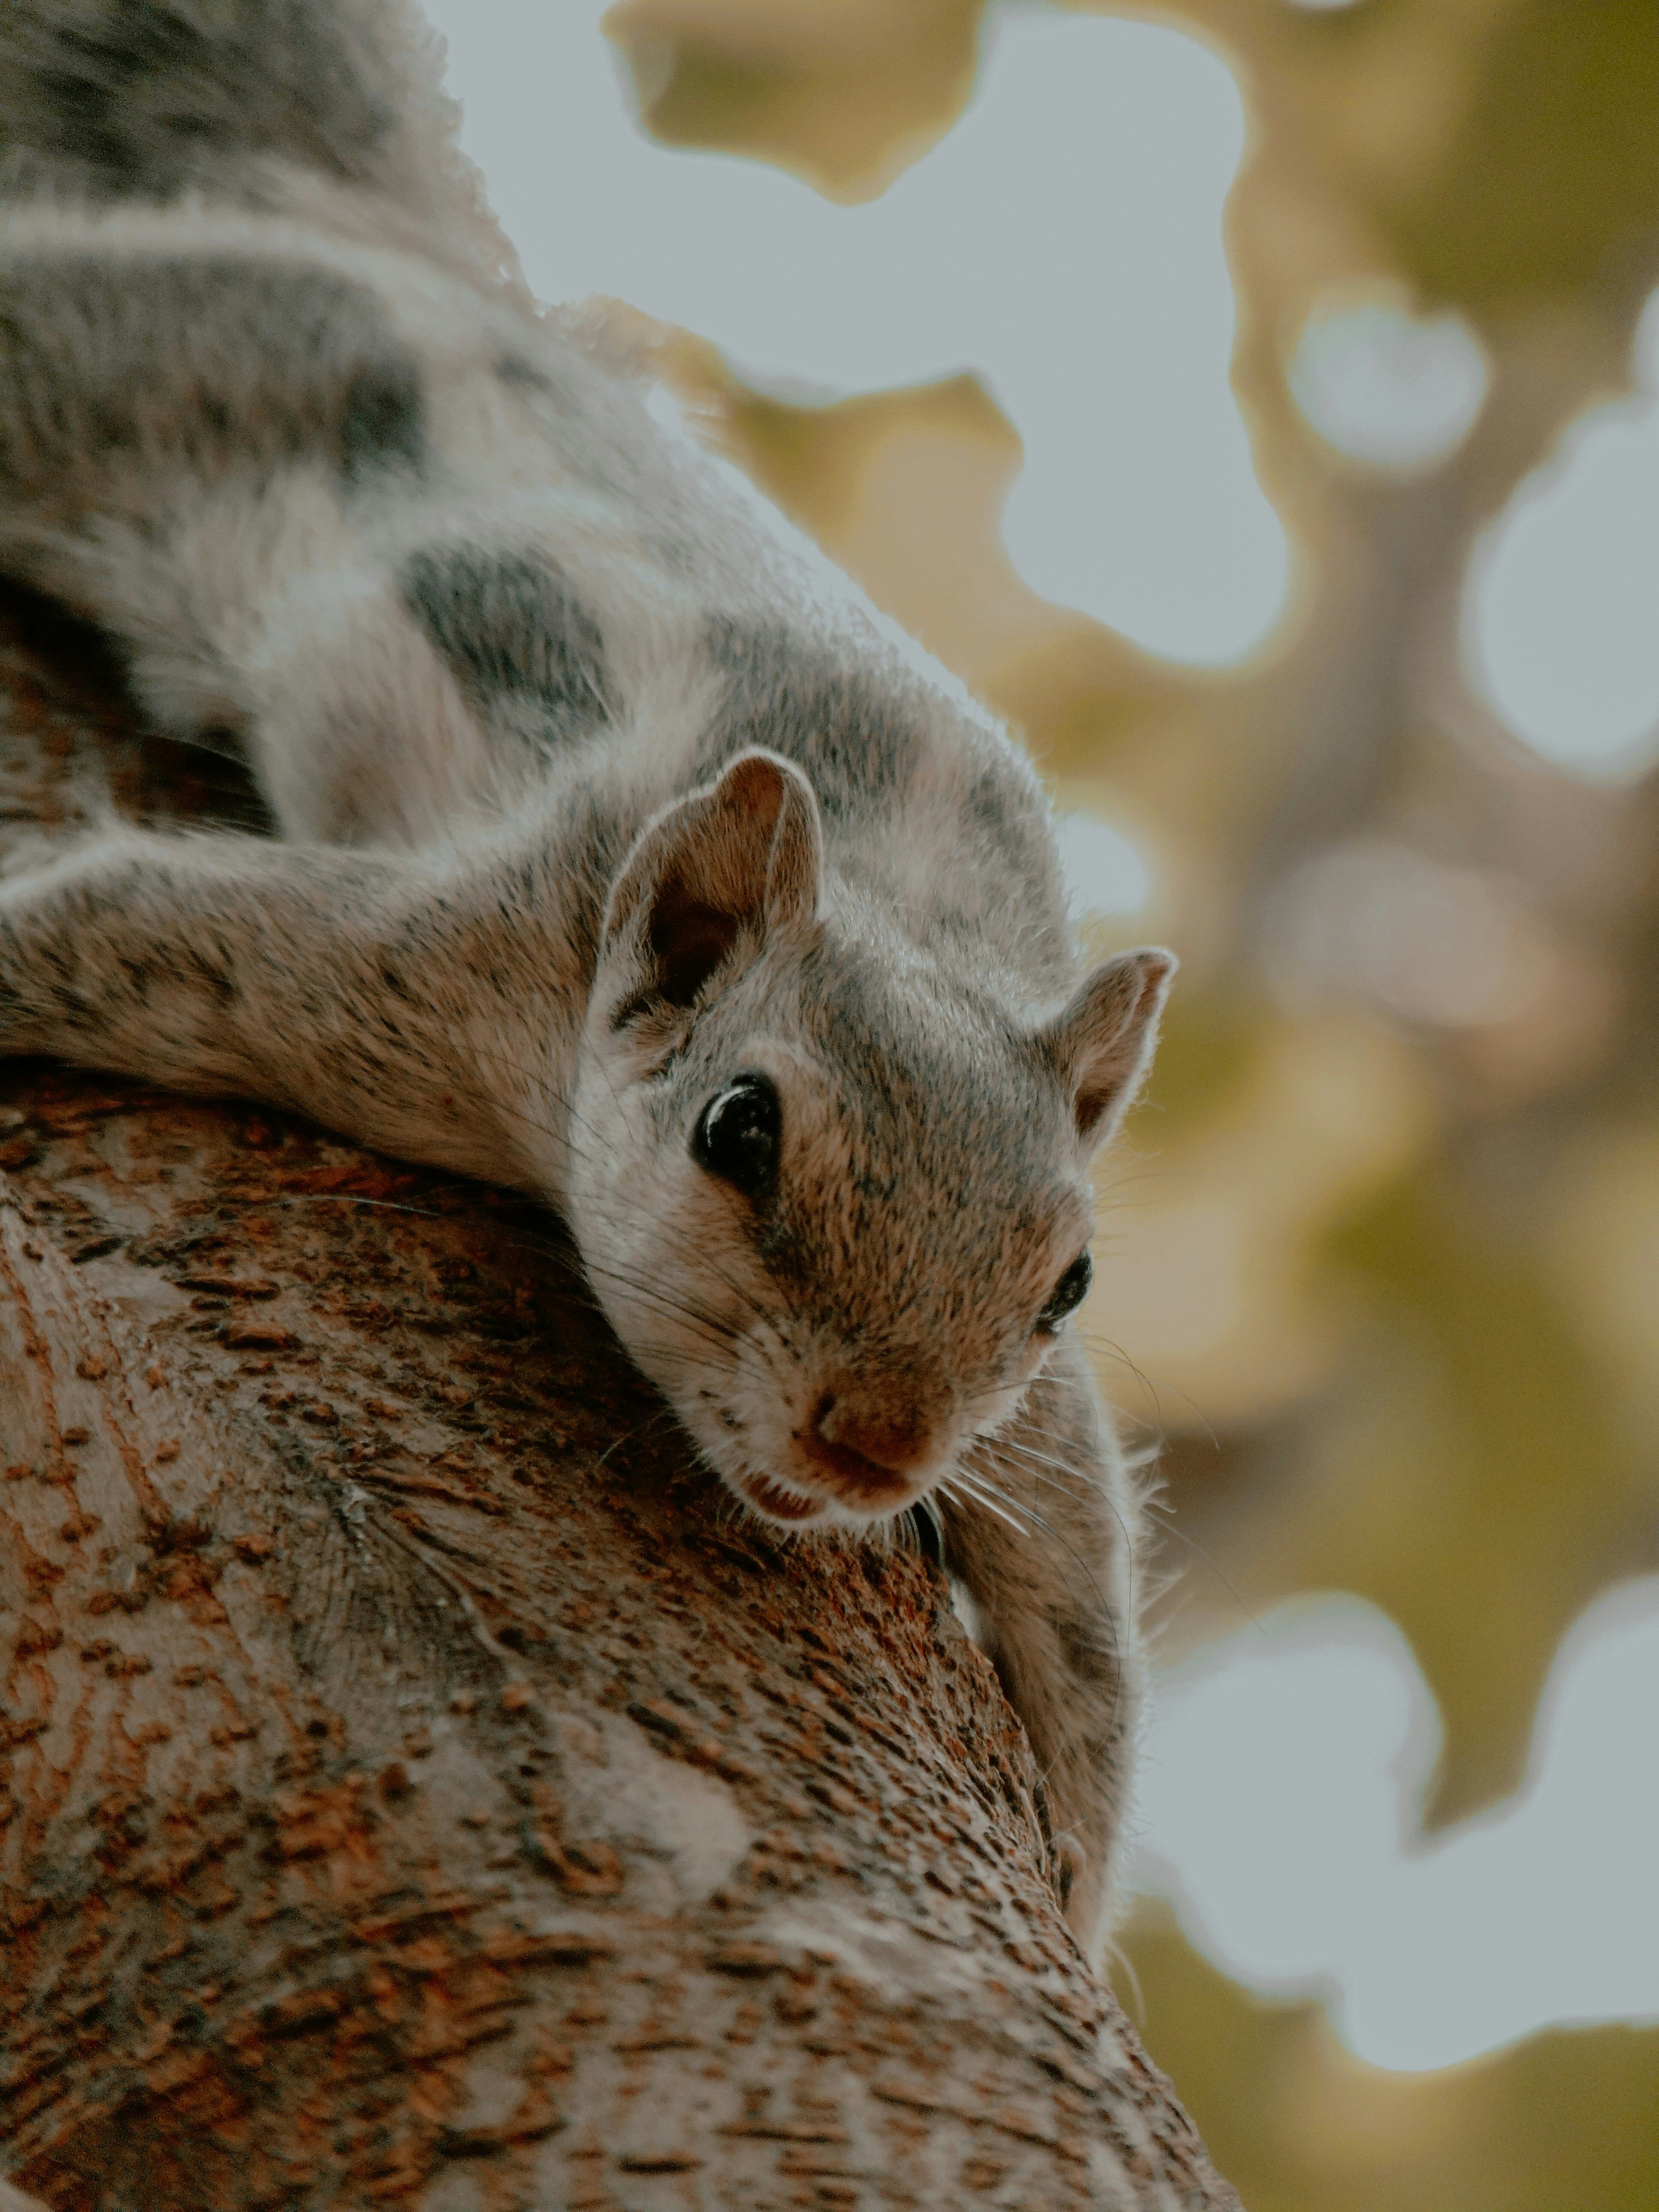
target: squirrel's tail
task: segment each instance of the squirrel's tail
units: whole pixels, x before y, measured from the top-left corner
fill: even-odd
[[[167,203],[188,193],[292,213],[319,192],[337,199],[362,198],[396,214],[410,240],[499,276],[510,271],[511,258],[483,210],[477,176],[453,146],[454,108],[441,90],[440,44],[410,0],[0,0],[0,194],[7,198]]]

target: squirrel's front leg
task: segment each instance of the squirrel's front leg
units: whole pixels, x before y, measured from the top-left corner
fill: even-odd
[[[1052,1815],[1066,1916],[1083,1949],[1094,1960],[1114,1919],[1115,1864],[1139,1724],[1144,1673],[1136,1618],[1144,1577],[1136,1496],[1076,1339],[1068,1335],[1032,1389],[1016,1422],[966,1456],[966,1472],[995,1496],[1007,1518],[967,1496],[939,1498],[947,1568],[965,1585],[980,1613],[981,1638],[1030,1738]]]
[[[44,1054],[201,1094],[246,1097],[298,1111],[353,1138],[409,1158],[544,1191],[558,1181],[558,1046],[560,959],[526,942],[526,917],[500,912],[489,873],[403,855],[290,846],[240,836],[166,836],[112,827],[39,869],[0,879],[0,1054]],[[506,988],[501,940],[516,929],[515,988]]]

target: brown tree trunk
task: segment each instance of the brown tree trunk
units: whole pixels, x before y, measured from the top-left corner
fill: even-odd
[[[688,2207],[1234,2206],[1171,2093],[1068,1939],[1048,1888],[1039,1794],[1024,1738],[924,1562],[872,1546],[776,1547],[726,1506],[593,1316],[545,1216],[362,1154],[309,1127],[19,1062],[0,1073],[0,2169],[58,2212],[284,2212],[399,2202],[429,2211]],[[100,779],[130,805],[159,795],[119,712],[64,688],[13,620],[0,642],[0,834],[31,817],[68,823]]]

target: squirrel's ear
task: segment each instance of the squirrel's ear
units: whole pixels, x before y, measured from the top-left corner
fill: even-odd
[[[603,957],[622,951],[637,972],[617,1023],[647,1003],[689,1007],[708,980],[744,942],[757,947],[769,932],[817,915],[822,878],[821,831],[817,802],[809,782],[790,763],[758,750],[741,755],[711,784],[674,803],[646,826],[610,894],[603,929]]]
[[[1177,963],[1174,955],[1157,947],[1127,952],[1093,970],[1060,1014],[1040,1035],[1072,1093],[1079,1138],[1092,1149],[1112,1134],[1134,1097],[1151,1064],[1161,1012]]]

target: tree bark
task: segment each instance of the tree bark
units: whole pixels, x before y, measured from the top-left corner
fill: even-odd
[[[263,1111],[198,1105],[33,1062],[0,1066],[0,2168],[57,2212],[286,2212],[399,2203],[432,2212],[720,2207],[1234,2207],[1174,2096],[1068,1937],[1051,1894],[1040,1790],[1024,1737],[925,1561],[874,1544],[776,1546],[726,1504],[598,1321],[549,1218],[495,1194],[408,1170]],[[69,680],[13,609],[0,640],[0,832],[72,823],[100,788],[139,811],[194,806],[178,757],[139,749],[121,706]]]

